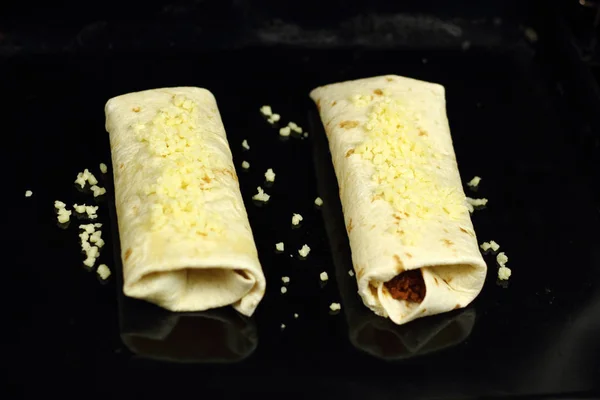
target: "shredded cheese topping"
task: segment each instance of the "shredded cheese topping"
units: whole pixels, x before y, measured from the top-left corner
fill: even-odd
[[[33,194],[34,193],[30,190],[26,190],[25,195],[25,197],[31,197]]]
[[[319,207],[323,205],[323,200],[319,197],[317,197],[314,202],[315,205]]]
[[[277,251],[282,252],[284,251],[284,244],[283,242],[279,242],[278,244],[277,242],[275,246]]]
[[[266,172],[265,174],[265,178],[267,182],[274,182],[276,174],[274,173],[273,169],[269,168]]]
[[[331,311],[338,311],[342,308],[341,307],[340,303],[331,303],[329,308],[330,308]]]
[[[302,248],[298,250],[298,252],[301,257],[306,258],[310,252],[311,249],[308,245],[304,244]]]
[[[324,282],[328,280],[328,276],[327,272],[323,271],[320,275],[320,280]]]

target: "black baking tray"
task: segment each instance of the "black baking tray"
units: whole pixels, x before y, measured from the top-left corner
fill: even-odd
[[[107,21],[83,31],[64,47],[58,37],[48,38],[48,47],[31,47],[15,33],[0,62],[5,173],[9,246],[5,251],[8,347],[3,378],[17,397],[32,397],[57,391],[65,395],[107,396],[145,397],[175,390],[194,390],[198,395],[231,398],[256,396],[375,398],[468,398],[528,396],[571,398],[595,398],[600,374],[600,282],[598,169],[599,127],[597,87],[579,60],[555,7],[549,7],[517,17],[514,9],[505,16],[451,18],[413,12],[341,17],[335,22],[281,22],[257,25],[251,14],[239,30],[218,40],[207,40],[183,23],[175,31],[198,40],[162,40],[133,25]],[[99,162],[111,163],[108,137],[104,130],[103,106],[110,97],[132,91],[174,85],[204,86],[216,94],[269,289],[253,318],[246,318],[227,308],[200,313],[174,314],[122,296],[118,240],[110,174],[101,178],[110,193],[99,201],[106,245],[99,260],[114,268],[108,284],[97,283],[95,274],[82,268],[75,221],[64,231],[54,224],[52,201],[81,202],[91,197],[72,186],[77,173],[87,167],[98,175]],[[496,283],[494,259],[488,256],[489,274],[482,294],[466,309],[420,320],[399,327],[370,313],[359,300],[354,280],[347,273],[351,260],[326,139],[308,92],[317,85],[382,74],[397,74],[440,83],[446,87],[448,114],[461,175],[465,181],[475,175],[484,177],[476,196],[488,197],[490,206],[472,215],[479,241],[495,239],[507,253],[513,274],[506,288]],[[294,121],[309,131],[309,138],[282,140],[257,110],[269,103],[284,121]],[[258,208],[250,199],[271,167],[277,175],[268,205]],[[291,255],[306,242],[313,249],[306,261]],[[292,212],[305,216],[301,229],[290,228]],[[281,277],[291,276],[288,293],[280,295]],[[342,312],[331,316],[329,303],[342,302]],[[276,255],[274,244],[284,240],[287,252]],[[321,270],[330,273],[327,285],[318,281]],[[527,27],[535,28],[538,41],[524,34]],[[320,210],[312,204],[317,195],[326,201]],[[240,145],[245,138],[252,147],[247,152]],[[248,172],[240,167],[244,159],[252,165]],[[22,197],[26,189],[34,190],[31,199]]]

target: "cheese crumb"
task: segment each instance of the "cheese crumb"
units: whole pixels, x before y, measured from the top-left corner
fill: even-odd
[[[480,247],[483,251],[487,251],[491,248],[491,244],[488,242],[483,242],[480,246]]]
[[[252,199],[255,200],[263,202],[267,202],[270,198],[270,197],[271,196],[264,192],[264,190],[259,186],[257,189],[258,193],[253,196]]]
[[[79,228],[83,230],[87,233],[90,234],[94,233],[95,229],[95,225],[93,224],[81,224],[80,223]]]
[[[244,139],[242,143],[242,147],[247,150],[251,149],[250,148],[250,147],[246,139]]]
[[[101,172],[101,173],[106,174],[108,169],[107,170],[107,165],[103,163],[100,163],[99,167]]]
[[[266,181],[269,182],[274,182],[276,174],[274,172],[270,167],[266,172],[265,175]]]
[[[279,114],[274,113],[268,118],[268,122],[271,124],[275,124],[274,123],[279,121],[280,119],[281,118]]]
[[[26,190],[25,195],[25,197],[31,197],[33,193],[31,190]]]
[[[243,161],[242,164],[242,168],[247,170],[248,169],[250,168],[250,164],[246,161]]]
[[[91,219],[95,219],[97,218],[97,214],[98,206],[85,206],[85,212],[87,213],[87,217]]]
[[[353,277],[355,275],[353,270],[349,270],[348,273],[350,277]]]
[[[476,176],[466,184],[472,188],[476,188],[479,184],[481,180],[482,179],[478,176]]]
[[[281,127],[279,131],[280,136],[287,137],[290,135],[291,131],[290,127]]]
[[[308,132],[304,132],[303,135],[304,138],[307,138],[309,136]]]
[[[284,244],[283,242],[279,242],[278,244],[277,242],[275,246],[277,251],[283,252],[284,250]]]
[[[295,313],[294,312],[294,317],[296,320],[299,316],[299,314]]]
[[[498,244],[494,241],[493,240],[489,242],[489,244],[491,248],[494,252],[498,251],[499,247],[500,248],[499,244]]]
[[[317,197],[314,202],[315,205],[319,206],[319,207],[323,205],[323,200],[319,197]]]
[[[303,246],[298,252],[301,257],[306,258],[310,252],[311,249],[310,248],[308,245],[304,244]]]
[[[341,307],[340,303],[331,303],[329,307],[331,311],[338,311],[342,308]]]
[[[328,276],[327,271],[326,273],[325,271],[320,274],[320,280],[325,282],[326,281],[328,280]]]
[[[59,210],[59,209],[63,209],[67,206],[66,205],[64,202],[57,200],[54,203],[54,207]]]
[[[69,221],[72,212],[71,211],[64,208],[59,208],[58,211],[57,219],[59,223],[65,223]]]
[[[106,280],[110,277],[111,273],[111,272],[107,265],[105,264],[101,264],[98,266],[97,273],[100,276],[102,280]]]
[[[293,122],[289,122],[288,125],[289,129],[297,133],[302,133],[302,128],[297,125],[297,124]]]
[[[280,288],[282,294],[288,293],[287,292],[287,288],[284,286],[282,286],[281,289]]]
[[[475,199],[467,197],[466,196],[467,203],[474,207],[483,206],[484,206],[488,203],[488,199],[484,198],[480,199]]]
[[[106,193],[106,189],[102,187],[98,187],[97,185],[92,185],[90,189],[92,190],[94,198],[105,194]]]
[[[282,323],[281,326],[281,330],[285,329],[286,327],[286,325]]]
[[[501,266],[498,270],[498,279],[503,280],[508,280],[510,277],[512,273],[511,269],[504,266]]]
[[[77,213],[82,214],[86,212],[86,205],[82,205],[74,204],[73,207]]]
[[[508,262],[508,258],[505,254],[504,252],[501,252],[497,255],[496,260],[497,262],[500,267],[504,267],[507,262]]]
[[[303,219],[303,217],[299,214],[294,213],[292,217],[292,225],[296,226],[300,224],[300,223]]]
[[[290,277],[286,276],[284,276],[281,278],[283,283],[286,284],[290,282]]]
[[[90,185],[97,185],[98,181],[93,174],[86,169],[84,172],[87,172],[87,180]]]
[[[266,116],[270,116],[274,113],[272,113],[272,108],[268,105],[264,105],[260,108],[260,112],[264,115]]]

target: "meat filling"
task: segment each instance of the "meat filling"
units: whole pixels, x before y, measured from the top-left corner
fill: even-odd
[[[419,303],[423,301],[426,293],[426,288],[422,273],[419,268],[418,270],[407,271],[403,272],[384,284],[389,291],[392,297],[397,300],[404,300]]]

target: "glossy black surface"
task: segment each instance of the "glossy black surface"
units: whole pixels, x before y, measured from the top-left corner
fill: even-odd
[[[596,117],[584,108],[587,80],[553,35],[540,30],[541,42],[532,47],[517,30],[488,23],[477,28],[490,41],[463,51],[459,44],[393,48],[363,49],[291,45],[242,47],[230,50],[79,53],[11,57],[0,63],[4,160],[5,235],[10,235],[4,253],[4,328],[7,357],[3,378],[22,398],[51,393],[80,394],[79,387],[94,388],[86,397],[113,394],[136,397],[189,388],[204,396],[281,395],[292,393],[303,397],[398,398],[459,398],[481,396],[528,395],[594,396],[600,371],[600,282],[597,181],[598,149]],[[267,294],[253,318],[247,320],[228,309],[178,316],[121,296],[115,224],[110,195],[99,201],[106,243],[99,261],[109,264],[115,272],[106,286],[82,266],[75,221],[66,231],[56,227],[52,201],[81,202],[92,197],[74,189],[76,173],[88,167],[99,177],[98,163],[111,161],[102,108],[108,98],[126,92],[171,85],[205,86],[215,94],[221,111],[268,284]],[[489,198],[489,207],[472,215],[479,241],[495,239],[508,254],[513,275],[507,288],[496,285],[493,257],[486,257],[490,270],[483,292],[469,308],[398,327],[368,312],[357,297],[355,282],[347,273],[351,266],[335,182],[323,133],[308,92],[317,85],[389,72],[437,82],[446,86],[449,118],[462,177],[483,176],[477,196]],[[267,103],[287,121],[295,121],[311,133],[307,141],[293,138],[283,141],[257,110]],[[256,207],[250,199],[271,167],[277,174],[268,206]],[[298,260],[296,251],[306,242],[312,250],[307,260]],[[292,212],[304,215],[301,229],[291,229]],[[283,275],[292,277],[286,295],[279,293]],[[333,301],[342,303],[341,313],[331,316],[328,306]],[[315,209],[313,201],[318,194],[326,200],[322,209]],[[284,240],[286,253],[275,254],[274,244]],[[319,272],[329,272],[328,284],[320,285]],[[248,172],[240,168],[243,159],[252,165]],[[245,152],[240,145],[247,138],[251,149]],[[31,198],[23,197],[26,189],[34,190]],[[103,182],[111,189],[110,174]]]

